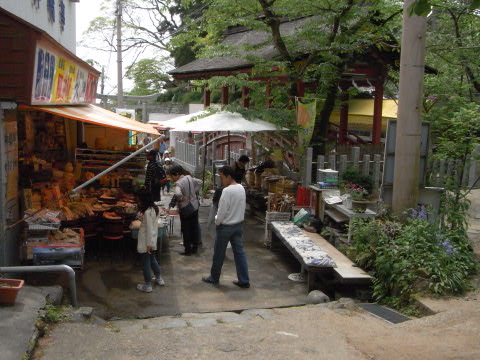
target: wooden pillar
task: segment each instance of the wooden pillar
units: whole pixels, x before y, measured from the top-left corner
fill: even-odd
[[[349,96],[347,92],[343,92],[341,96],[341,105],[340,114],[339,135],[339,143],[341,144],[345,144],[347,143],[348,121],[348,115],[349,107],[348,103],[349,99]]]
[[[221,90],[221,104],[224,105],[228,105],[229,101],[229,87],[227,86],[223,86]]]
[[[408,208],[414,208],[418,205],[421,134],[422,130],[421,116],[422,110],[424,69],[425,65],[425,47],[426,25],[427,21],[425,16],[410,15],[409,10],[414,1],[410,0],[404,0],[400,69],[398,116],[396,134],[392,206],[395,214],[400,215]]]
[[[204,108],[206,108],[210,107],[210,99],[211,91],[209,89],[205,88],[204,91]]]
[[[271,82],[269,81],[267,81],[266,86],[266,107],[269,108],[270,108],[272,104],[271,91]]]
[[[301,80],[297,80],[297,85],[296,83],[297,89],[297,96],[300,97],[304,97],[305,93],[305,86],[303,81]]]
[[[245,108],[249,108],[250,104],[249,89],[248,87],[244,86],[242,88],[242,106]]]
[[[375,84],[374,110],[373,115],[372,139],[372,144],[376,145],[380,144],[382,129],[382,119],[383,97],[383,79],[379,79]]]

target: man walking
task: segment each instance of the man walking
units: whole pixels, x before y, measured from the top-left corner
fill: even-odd
[[[242,288],[250,288],[247,260],[244,252],[242,239],[243,231],[243,225],[246,203],[246,196],[244,187],[237,183],[234,178],[235,172],[230,166],[224,166],[219,172],[224,188],[219,203],[218,211],[215,218],[216,228],[216,235],[215,239],[213,261],[210,276],[206,276],[202,278],[203,281],[211,284],[218,285],[228,243],[231,242],[235,262],[238,280],[233,281],[234,284]]]

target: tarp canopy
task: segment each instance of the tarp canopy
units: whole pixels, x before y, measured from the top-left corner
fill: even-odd
[[[348,128],[354,130],[359,130],[372,131],[373,119],[374,99],[354,99],[349,102],[348,121]],[[386,129],[387,123],[389,119],[397,119],[398,106],[395,100],[383,100],[382,111],[382,129]],[[336,110],[331,113],[330,122],[338,125],[340,121],[340,110]]]
[[[235,113],[223,111],[212,113],[206,111],[199,112],[181,116],[170,120],[159,123],[158,128],[169,129],[172,131],[185,132],[214,132],[221,131],[225,132],[229,131],[234,132],[254,132],[269,131],[288,130],[284,128],[279,128],[273,124],[259,119],[253,120],[247,120],[239,113]]]
[[[37,111],[41,111],[79,121],[126,130],[159,135],[158,131],[151,125],[139,122],[91,104],[86,105],[75,105],[53,106],[37,106],[21,105],[17,108],[20,110]]]

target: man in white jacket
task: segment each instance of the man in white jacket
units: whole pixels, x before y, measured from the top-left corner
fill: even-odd
[[[231,242],[235,262],[238,280],[233,281],[234,284],[242,288],[249,288],[250,286],[247,261],[242,242],[244,217],[246,204],[246,196],[244,187],[237,183],[234,178],[235,172],[230,166],[225,166],[219,171],[224,188],[219,203],[218,211],[215,218],[216,228],[216,233],[213,259],[210,276],[206,276],[202,278],[203,281],[211,284],[218,285],[228,243]]]

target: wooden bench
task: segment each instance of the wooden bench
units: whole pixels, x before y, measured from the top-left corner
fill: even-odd
[[[303,270],[307,272],[307,283],[308,293],[312,290],[314,285],[316,274],[328,271],[333,271],[337,280],[342,283],[357,284],[368,283],[371,281],[371,277],[361,269],[355,266],[355,264],[321,236],[319,234],[307,232],[301,229],[292,222],[272,222],[272,250],[277,242],[281,241],[301,264]]]

